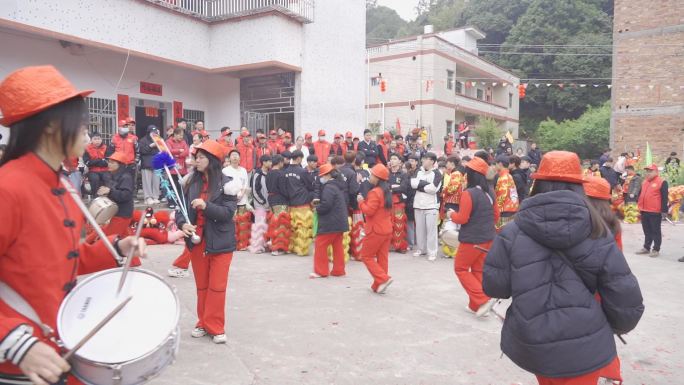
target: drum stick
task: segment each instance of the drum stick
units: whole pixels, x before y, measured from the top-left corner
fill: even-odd
[[[484,248],[477,245],[475,245],[474,248],[486,253],[490,252],[489,251],[489,250]]]
[[[120,256],[99,225],[95,219],[90,213],[88,209],[72,185],[63,177],[61,177],[62,184],[70,194],[77,205],[84,215],[87,220],[91,225],[105,245],[108,250],[112,255],[117,262],[117,265],[123,258],[123,256]]]
[[[126,261],[124,265],[118,286],[117,291],[117,296],[119,295],[124,285],[128,272],[130,269],[133,257],[133,254],[136,248],[137,247],[133,246],[129,250]],[[136,231],[134,238],[134,244],[137,245],[139,241],[144,222],[142,216],[139,221],[137,226]]]
[[[68,360],[86,343],[94,336],[115,316],[132,300],[132,296],[129,296],[120,304],[114,309],[102,320],[68,352],[61,357],[65,360]]]

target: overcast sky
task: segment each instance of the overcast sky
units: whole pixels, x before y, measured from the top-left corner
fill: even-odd
[[[419,0],[378,0],[378,4],[381,5],[386,6],[395,10],[396,10],[400,17],[408,21],[415,19],[416,15],[415,12],[415,8]]]

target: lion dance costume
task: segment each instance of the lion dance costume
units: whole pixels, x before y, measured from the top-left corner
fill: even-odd
[[[250,243],[251,230],[252,224],[252,212],[248,210],[246,206],[239,206],[234,218],[236,228],[237,248],[238,251],[242,251],[247,249]]]
[[[672,220],[676,222],[679,218],[680,209],[682,204],[682,199],[684,196],[684,184],[679,186],[671,187],[668,191],[668,198],[670,205],[669,209]]]
[[[288,252],[290,248],[291,227],[291,218],[286,205],[274,205],[272,208],[272,214],[268,220],[268,231],[267,236],[270,240],[271,244],[271,251],[277,251]]]
[[[312,210],[309,205],[303,205],[290,208],[291,228],[292,228],[291,237],[291,241],[288,249],[300,256],[307,256],[313,239],[313,227],[314,215]]]

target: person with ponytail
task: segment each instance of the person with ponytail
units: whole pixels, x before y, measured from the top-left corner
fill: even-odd
[[[465,310],[480,317],[486,316],[489,312],[494,303],[483,291],[482,282],[483,269],[486,253],[496,235],[495,224],[498,217],[498,211],[494,208],[494,204],[486,177],[490,166],[480,157],[476,156],[465,164],[467,184],[467,189],[461,193],[458,210],[448,209],[447,216],[452,222],[462,225],[458,234],[459,245],[454,260],[454,266],[455,274],[469,297],[469,302]]]
[[[361,250],[361,258],[374,280],[371,288],[375,293],[384,294],[392,282],[392,278],[388,274],[388,262],[390,243],[392,236],[392,219],[391,215],[392,203],[392,195],[390,186],[388,182],[389,176],[389,171],[383,164],[377,164],[371,169],[369,181],[372,186],[365,199],[360,193],[357,197],[358,204],[365,217],[365,235]]]
[[[213,342],[217,344],[226,343],[225,326],[225,305],[229,271],[233,253],[236,249],[236,230],[233,219],[237,210],[238,196],[244,192],[243,181],[236,180],[222,172],[222,162],[225,156],[223,146],[214,140],[208,140],[196,147],[195,162],[195,170],[190,176],[184,187],[188,219],[181,214],[177,220],[178,227],[183,231],[186,238],[186,248],[190,252],[197,292],[197,312],[198,320],[191,334],[194,339],[209,335],[213,336]],[[200,235],[200,244],[194,244],[191,240],[193,234]]]
[[[61,302],[76,285],[77,276],[117,267],[125,263],[122,257],[137,250],[136,255],[144,255],[145,242],[134,237],[108,237],[120,255],[112,257],[102,240],[90,245],[80,241],[85,218],[67,189],[73,188],[68,181],[60,178],[63,160],[80,156],[85,152],[88,117],[88,108],[85,99],[93,90],[79,91],[53,66],[36,66],[18,69],[0,82],[0,124],[10,128],[9,142],[0,160],[0,211],[3,224],[0,228],[0,281],[7,286],[3,291],[12,290],[28,304],[47,327],[57,331],[56,321]],[[0,300],[0,383],[43,385],[56,382],[71,369],[54,337],[4,302]],[[70,374],[66,380],[69,385],[82,383]],[[137,258],[131,264],[139,265]]]
[[[620,366],[614,336],[625,334],[635,328],[644,311],[642,295],[637,281],[600,214],[588,200],[583,186],[586,182],[577,154],[564,151],[552,151],[544,155],[536,173],[532,175],[534,181],[530,196],[524,200],[513,221],[506,225],[494,240],[485,262],[483,280],[484,293],[494,298],[512,298],[512,304],[508,307],[501,334],[501,350],[519,367],[536,375],[539,385],[595,384],[602,378],[621,382]],[[602,302],[595,300],[596,293],[600,296]]]
[[[588,198],[588,201],[599,214],[610,230],[614,237],[618,247],[622,252],[623,248],[620,220],[619,219],[611,207],[611,200],[612,196],[610,192],[610,184],[603,178],[591,176],[588,176],[585,184],[584,185],[585,192]]]

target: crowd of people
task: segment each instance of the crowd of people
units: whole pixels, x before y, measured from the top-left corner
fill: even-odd
[[[0,210],[7,225],[0,228],[0,280],[13,287],[53,330],[61,299],[75,287],[77,275],[123,265],[123,260],[109,258],[97,236],[81,241],[83,222],[75,201],[61,186],[60,173],[78,184],[79,157],[88,166],[89,195],[107,197],[118,203],[118,213],[104,229],[119,254],[144,255],[144,243],[129,235],[134,221],[156,222],[156,217],[134,211],[134,180],[140,170],[145,202],[151,206],[163,197],[176,206],[175,223],[186,245],[168,275],[186,277],[191,263],[197,292],[197,321],[190,335],[195,338],[210,336],[215,344],[226,343],[225,305],[230,265],[235,251],[247,250],[256,253],[310,255],[313,243],[312,279],[343,276],[348,257],[363,262],[369,272],[372,293],[385,294],[392,283],[389,250],[435,261],[439,254],[454,258],[454,271],[468,298],[465,310],[477,317],[487,316],[500,298],[513,298],[503,323],[501,346],[504,353],[520,367],[536,375],[540,384],[595,384],[600,377],[621,381],[615,338],[635,328],[644,310],[640,289],[623,255],[620,221],[613,203],[612,164],[607,155],[584,171],[576,154],[563,151],[540,152],[535,146],[525,155],[513,154],[507,136],[496,151],[476,151],[471,156],[460,153],[452,138],[447,136],[444,155],[431,152],[419,129],[404,137],[384,132],[377,138],[367,129],[360,140],[351,133],[336,133],[330,143],[324,130],[296,138],[280,130],[256,134],[256,142],[246,129],[233,139],[233,131],[226,126],[216,140],[210,138],[200,121],[190,133],[184,120],[167,131],[164,146],[177,163],[169,180],[161,180],[154,163],[160,147],[158,127],[147,127],[148,136],[139,140],[130,132],[134,122],[125,118],[108,148],[95,132],[86,147],[87,91],[78,91],[52,66],[22,68],[0,83],[0,124],[10,127],[10,141],[0,160]],[[69,368],[53,339],[5,301],[0,301],[0,382],[45,384],[56,382]],[[642,183],[632,165],[625,164],[625,198],[638,206],[645,235],[643,253],[656,257],[661,245],[660,218],[667,209],[667,184],[658,175],[658,166],[647,165]],[[43,228],[42,242],[34,242],[34,229]],[[81,383],[71,376],[68,383]]]

